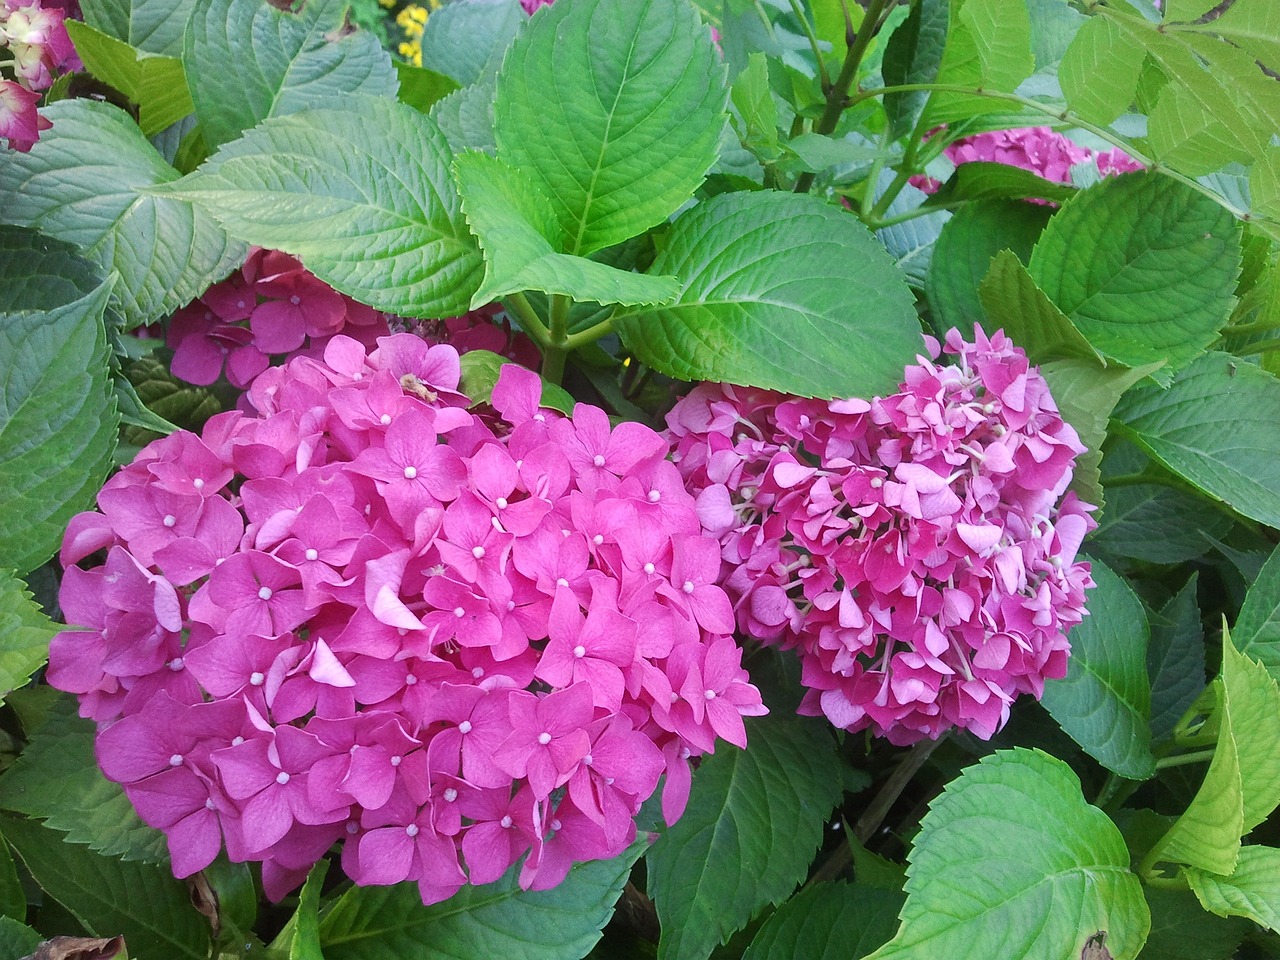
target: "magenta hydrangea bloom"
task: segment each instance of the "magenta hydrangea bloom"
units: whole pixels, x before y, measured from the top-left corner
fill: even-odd
[[[6,49],[9,56],[0,58],[13,76],[9,80],[0,72],[0,137],[6,140],[10,149],[27,153],[38,139],[40,132],[51,127],[52,123],[37,112],[39,93],[49,87],[59,72],[81,66],[64,24],[65,12],[52,3],[44,7],[39,0],[0,0],[0,49]]]
[[[742,632],[798,653],[807,692],[801,709],[851,731],[868,729],[902,745],[958,727],[988,739],[1004,724],[1017,694],[1042,695],[1044,679],[1065,676],[1069,647],[1066,633],[1084,616],[1084,590],[1092,585],[1088,564],[1075,560],[1081,540],[1093,525],[1090,509],[1067,490],[1082,444],[1055,407],[1044,378],[1002,333],[986,337],[979,328],[970,344],[953,329],[945,339],[949,364],[940,364],[938,344],[906,371],[899,393],[883,398],[826,402],[725,385],[697,386],[667,417],[678,467],[695,499],[703,530],[720,540],[726,586]],[[708,644],[694,665],[673,654],[672,683],[690,669],[702,670],[694,686],[711,688],[724,669]],[[711,717],[714,733],[733,741],[733,718]],[[691,601],[706,588],[688,574]]]
[[[168,833],[175,873],[202,870],[222,848],[235,861],[262,861],[264,888],[279,899],[338,841],[347,873],[361,885],[416,881],[426,903],[448,897],[467,882],[491,882],[523,858],[519,882],[536,890],[556,885],[574,862],[616,856],[637,836],[634,817],[666,773],[662,804],[669,821],[679,816],[688,795],[691,759],[715,749],[717,738],[745,745],[743,717],[766,712],[740,661],[729,598],[715,582],[719,559],[658,433],[634,423],[612,427],[602,410],[579,404],[570,418],[540,407],[537,375],[506,366],[483,418],[467,409],[456,350],[402,334],[380,339],[373,353],[341,334],[330,339],[322,360],[302,356],[259,374],[245,396],[253,409],[216,415],[198,436],[183,431],[155,442],[103,487],[97,511],[73,518],[63,545],[63,610],[89,632],[62,633],[51,643],[49,681],[80,696],[82,714],[99,722],[97,753],[105,774],[122,784],[144,821]],[[275,283],[309,297],[308,281],[276,275]],[[229,287],[224,313],[254,309]]]

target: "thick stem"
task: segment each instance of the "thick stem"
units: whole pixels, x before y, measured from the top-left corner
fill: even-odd
[[[613,328],[613,319],[612,315],[586,329],[566,336],[564,343],[566,350],[573,350],[595,341],[611,332]]]
[[[1157,770],[1184,765],[1211,761],[1215,753],[1215,748],[1179,755],[1161,758],[1157,760],[1155,765]]]
[[[506,298],[505,303],[515,315],[526,332],[544,349],[550,341],[550,334],[546,326],[523,293],[515,293]]]
[[[813,131],[823,135],[830,135],[836,129],[840,118],[850,101],[849,95],[856,79],[858,70],[871,42],[896,4],[896,0],[869,0],[861,27],[849,41],[845,58],[840,73],[827,92],[824,110]],[[810,190],[814,181],[814,174],[805,172],[798,178],[795,188],[796,193],[805,193]]]
[[[551,297],[550,308],[548,340],[544,353],[542,376],[549,382],[559,385],[562,380],[568,348],[567,326],[570,301],[567,296],[556,294]]]

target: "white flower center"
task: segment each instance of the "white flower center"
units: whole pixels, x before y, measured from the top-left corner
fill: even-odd
[[[316,561],[318,558],[318,551],[313,548],[308,548],[305,552],[305,556],[308,561]]]
[[[585,647],[581,645],[578,645],[573,648],[573,653],[576,658],[581,658],[585,656],[586,651]]]
[[[165,515],[162,521],[163,525],[167,528],[171,528],[175,526],[176,522],[176,516],[171,514]]]
[[[416,478],[418,472],[416,467],[408,466],[404,468],[403,474],[405,478],[411,480]]]
[[[181,754],[175,753],[169,759],[170,766],[175,767],[180,766],[183,762],[184,758]]]
[[[265,682],[265,677],[263,673],[255,671],[250,676],[249,681],[252,686],[260,686]]]
[[[273,591],[269,588],[264,586],[258,592],[259,598],[264,601],[269,601],[273,595]]]
[[[551,733],[545,731],[539,734],[538,739],[539,744],[544,745],[544,746],[550,743],[552,739]]]
[[[276,782],[281,785],[286,785],[290,780],[290,776],[287,772],[281,771],[276,778]]]

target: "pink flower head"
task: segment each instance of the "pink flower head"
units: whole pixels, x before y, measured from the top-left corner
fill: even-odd
[[[28,152],[38,139],[40,132],[51,127],[52,123],[37,112],[38,95],[13,81],[0,79],[0,136],[7,139],[9,147],[20,152]]]
[[[1067,632],[1084,616],[1084,590],[1092,584],[1087,563],[1076,561],[1077,548],[1092,524],[1088,507],[1066,492],[1081,445],[1075,431],[1063,421],[1041,375],[1001,332],[989,337],[977,328],[971,344],[955,330],[905,371],[899,392],[884,398],[822,402],[726,386],[698,386],[667,416],[677,464],[697,501],[704,530],[719,539],[727,587],[741,630],[798,653],[807,692],[801,712],[825,715],[840,728],[871,731],[903,744],[959,726],[988,739],[1006,722],[1010,702],[1021,692],[1040,697],[1044,680],[1066,674]],[[661,725],[706,750],[712,734],[736,743],[755,691],[732,686],[736,649],[715,643],[671,652],[671,703],[653,716]],[[700,624],[715,623],[720,611],[695,605],[712,568],[693,542],[676,539],[678,552],[665,592],[685,593]]]
[[[98,721],[100,763],[172,843],[175,870],[194,873],[224,849],[232,859],[261,861],[267,894],[283,897],[338,840],[344,868],[359,885],[415,881],[426,903],[449,897],[465,883],[489,883],[523,859],[521,882],[540,889],[560,882],[575,861],[615,856],[636,836],[635,817],[666,771],[664,808],[673,820],[688,793],[690,760],[714,749],[718,739],[744,744],[743,719],[765,709],[742,666],[716,542],[700,539],[698,514],[660,435],[639,424],[612,425],[602,410],[580,404],[570,419],[540,407],[541,382],[532,372],[507,366],[484,416],[469,413],[456,350],[403,333],[380,338],[372,349],[339,333],[315,356],[297,356],[256,376],[240,411],[212,418],[200,437],[180,432],[147,447],[99,492],[99,511],[73,519],[64,542],[63,610],[89,631],[63,633],[53,641],[48,679],[80,697],[82,713]],[[170,331],[179,357],[212,378],[229,360],[211,339],[244,334],[249,292],[323,297],[292,258],[258,251],[221,291],[176,317]],[[1056,463],[1052,447],[1037,463]]]

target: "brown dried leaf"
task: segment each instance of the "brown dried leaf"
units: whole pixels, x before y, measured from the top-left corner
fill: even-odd
[[[72,937],[56,937],[39,945],[35,952],[23,960],[109,960],[125,952],[125,942],[121,935],[109,939]]]
[[[1081,960],[1113,960],[1112,955],[1106,947],[1107,931],[1099,931],[1087,940],[1081,952]]]

